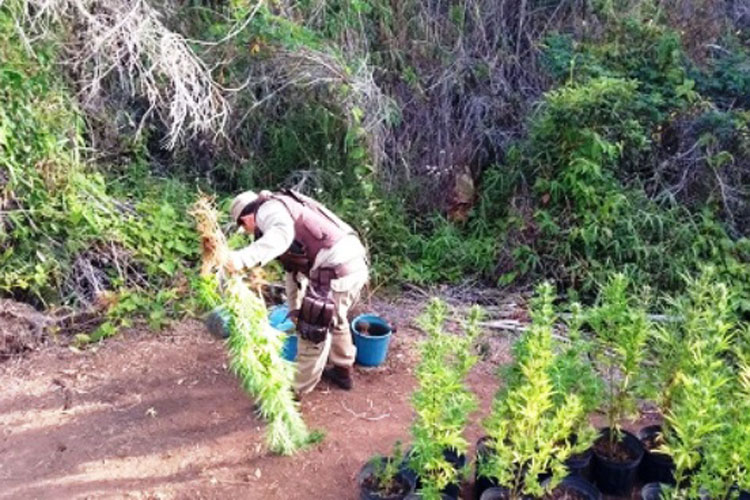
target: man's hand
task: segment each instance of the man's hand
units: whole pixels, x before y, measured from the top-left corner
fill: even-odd
[[[223,266],[224,272],[228,275],[235,274],[241,271],[244,267],[242,260],[236,251],[233,251],[229,253],[228,257]]]

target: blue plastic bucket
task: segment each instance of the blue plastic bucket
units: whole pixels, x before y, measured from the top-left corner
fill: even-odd
[[[392,329],[388,322],[374,314],[364,314],[356,317],[351,323],[350,327],[354,339],[354,343],[357,349],[356,362],[363,366],[379,366],[385,361],[392,332]],[[360,326],[364,321],[369,325],[367,334],[360,333]]]
[[[271,308],[268,318],[271,326],[276,329],[286,334],[281,354],[283,358],[293,362],[296,358],[297,352],[297,335],[293,333],[295,326],[292,320],[287,317],[288,313],[288,306],[284,304]],[[210,332],[215,336],[221,338],[227,338],[229,334],[228,328],[229,314],[224,306],[219,306],[206,316],[205,323]]]
[[[295,361],[297,353],[297,335],[293,333],[295,326],[292,320],[288,316],[289,308],[285,303],[271,308],[269,315],[269,322],[272,327],[287,334],[282,349],[282,357],[289,361]]]

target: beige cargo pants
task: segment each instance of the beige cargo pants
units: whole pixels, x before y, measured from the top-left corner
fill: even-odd
[[[335,308],[333,323],[330,333],[323,342],[316,344],[298,337],[297,364],[297,370],[294,383],[294,389],[297,394],[305,394],[313,390],[320,380],[327,363],[340,366],[353,366],[356,354],[356,349],[353,343],[348,320],[348,313],[350,309],[357,301],[362,290],[368,279],[368,270],[361,271],[331,282],[332,296]],[[309,280],[301,274],[286,273],[286,289],[290,310],[296,310],[300,308]]]

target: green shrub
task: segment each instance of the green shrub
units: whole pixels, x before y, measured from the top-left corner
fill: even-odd
[[[500,485],[509,489],[509,498],[519,499],[529,495],[538,498],[555,488],[568,473],[564,462],[574,454],[582,452],[591,446],[595,433],[588,423],[587,409],[576,392],[556,385],[553,376],[557,360],[552,334],[555,321],[552,286],[547,283],[537,288],[537,297],[532,309],[532,323],[521,339],[523,348],[515,358],[516,376],[506,381],[506,386],[494,400],[492,411],[484,426],[489,437],[488,452],[479,465],[479,475],[496,479]],[[551,472],[551,478],[543,487],[538,477]],[[575,434],[575,443],[570,442]]]
[[[418,387],[411,398],[417,416],[412,426],[413,447],[409,459],[409,467],[418,474],[422,485],[420,493],[426,500],[439,499],[441,491],[452,483],[457,483],[465,471],[458,469],[446,459],[445,453],[449,451],[459,454],[467,454],[468,444],[463,435],[470,414],[477,406],[476,396],[466,387],[466,376],[478,358],[472,352],[479,333],[480,310],[476,308],[470,313],[463,336],[444,331],[448,307],[438,299],[432,299],[419,324],[427,332],[427,339],[420,343],[420,359],[416,369]]]
[[[127,173],[138,178],[139,191],[103,175],[84,162],[83,121],[59,75],[52,46],[39,45],[35,53],[28,52],[18,36],[9,6],[0,8],[0,32],[7,41],[0,49],[0,55],[4,62],[0,72],[0,150],[3,184],[0,202],[3,211],[0,221],[0,292],[44,307],[60,305],[89,306],[93,305],[108,306],[107,320],[97,332],[79,337],[80,341],[94,340],[108,335],[137,316],[146,316],[153,327],[160,327],[170,317],[190,309],[188,284],[193,274],[191,268],[197,260],[196,236],[184,212],[191,194],[189,189],[177,182],[160,180],[148,175],[138,177],[136,167]]]
[[[602,288],[596,304],[587,315],[587,322],[594,333],[594,360],[603,373],[606,385],[604,408],[610,433],[610,446],[620,439],[620,421],[635,412],[638,394],[636,390],[640,378],[646,340],[652,329],[644,308],[638,303],[639,299],[631,295],[630,284],[623,274],[614,274]]]

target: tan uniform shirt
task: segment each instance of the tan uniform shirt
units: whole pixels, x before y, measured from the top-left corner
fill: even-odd
[[[282,202],[272,199],[262,204],[257,212],[255,222],[259,230],[263,233],[262,237],[243,249],[231,253],[230,257],[233,261],[234,266],[239,269],[262,266],[283,254],[291,245],[295,236],[293,219]],[[322,249],[318,254],[312,268],[331,267],[346,263],[360,257],[365,259],[366,251],[356,234],[352,233],[345,236],[329,249]],[[331,289],[335,291],[342,291],[350,289],[351,281],[362,277],[354,276],[345,276],[331,282]]]

